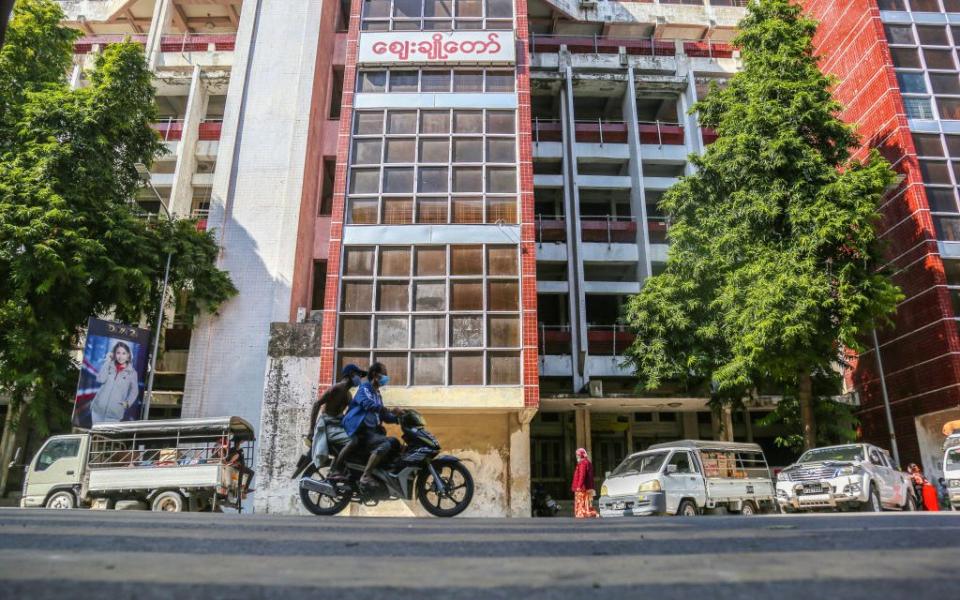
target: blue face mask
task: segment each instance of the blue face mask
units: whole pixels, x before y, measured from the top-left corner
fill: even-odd
[[[385,387],[388,383],[390,379],[388,375],[381,375],[379,379],[379,386],[381,387]]]

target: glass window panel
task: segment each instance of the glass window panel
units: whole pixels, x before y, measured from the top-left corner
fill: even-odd
[[[367,312],[372,311],[373,284],[369,282],[353,281],[345,281],[343,284],[343,289],[342,312]]]
[[[401,317],[377,317],[376,322],[375,348],[406,348],[408,344],[408,318],[405,316]]]
[[[518,274],[517,248],[508,246],[504,247],[491,246],[487,248],[488,271],[488,275],[493,276],[514,276]]]
[[[902,93],[927,93],[927,86],[923,73],[903,72],[897,72],[897,79]]]
[[[920,44],[931,46],[950,46],[950,44],[945,26],[921,26],[917,25],[917,34]]]
[[[956,242],[960,241],[960,218],[956,217],[950,217],[934,216],[933,220],[937,234],[937,238],[942,241],[952,242]],[[960,285],[960,280],[955,277],[951,278],[948,272],[948,283],[952,285]],[[954,261],[944,261],[945,265],[948,262]]]
[[[520,344],[520,320],[518,316],[495,315],[488,316],[489,344],[492,347],[518,347]]]
[[[487,133],[504,134],[515,134],[515,114],[511,111],[487,111],[487,125],[486,129]]]
[[[368,169],[351,169],[350,194],[373,194],[378,193],[379,189],[380,168]]]
[[[451,247],[451,275],[482,275],[483,251],[482,246],[476,245],[455,245]]]
[[[483,199],[475,197],[454,197],[452,201],[453,211],[453,223],[479,223],[483,222]]]
[[[422,76],[422,83],[421,92],[449,92],[451,76],[449,71],[423,71]]]
[[[904,0],[878,0],[878,6],[880,10],[902,11],[906,10]]]
[[[413,222],[413,202],[411,198],[385,198],[383,201],[383,224],[409,224]]]
[[[456,0],[456,17],[482,17],[483,15],[482,0]]]
[[[414,316],[413,321],[414,332],[413,339],[413,346],[416,348],[442,348],[446,347],[446,339],[445,317],[441,316]]]
[[[422,0],[393,0],[393,16],[401,18],[416,18],[421,16],[422,12]]]
[[[947,12],[960,12],[960,0],[942,0],[943,2],[944,10]],[[953,39],[957,39],[956,37]]]
[[[390,0],[365,0],[364,2],[362,14],[364,18],[388,18],[390,15]]]
[[[487,168],[487,180],[486,189],[488,193],[515,193],[517,184],[516,179],[516,168]]]
[[[510,197],[502,198],[496,197],[489,197],[487,200],[487,214],[486,223],[518,223],[517,206],[516,198]]]
[[[954,188],[944,188],[926,187],[926,193],[930,209],[935,212],[943,212],[956,213],[958,210]]]
[[[940,12],[940,7],[937,0],[910,0],[911,10],[915,12]]]
[[[949,167],[945,161],[936,161],[923,160],[919,161],[924,182],[930,184],[952,184],[949,173]]]
[[[904,97],[905,110],[908,118],[917,119],[933,119],[933,114],[930,99],[926,98]]]
[[[445,356],[441,353],[434,353],[430,354],[418,353],[412,356],[413,385],[423,386],[428,385],[443,385],[445,372]]]
[[[376,224],[378,221],[378,208],[379,202],[376,198],[365,199],[352,199],[350,202],[350,223],[355,224]]]
[[[483,149],[482,138],[455,138],[453,141],[453,156],[452,161],[455,163],[472,163],[483,162]]]
[[[489,18],[513,18],[513,4],[512,0],[486,0],[486,16]]]
[[[456,110],[453,114],[453,129],[455,133],[482,133],[482,111],[472,111]]]
[[[387,134],[411,134],[416,132],[417,115],[415,111],[389,111],[387,121]]]
[[[453,17],[453,0],[425,0],[424,5],[424,17]]]
[[[488,311],[514,311],[519,310],[519,285],[517,281],[488,281]]]
[[[395,70],[390,72],[389,87],[391,92],[418,92],[418,71],[397,71]]]
[[[521,363],[519,353],[488,353],[488,377],[487,381],[488,385],[520,385],[520,367]]]
[[[383,189],[384,193],[408,193],[413,191],[414,168],[384,168],[384,176]]]
[[[960,120],[960,99],[938,97],[936,100],[940,118],[944,120]]]
[[[516,163],[515,143],[513,138],[487,138],[487,147],[486,162],[501,163]]]
[[[486,92],[514,92],[515,74],[511,71],[494,71],[488,70],[486,73]]]
[[[377,310],[386,311],[409,311],[409,286],[408,282],[396,282],[382,281],[378,283],[378,289]]]
[[[368,365],[370,362],[370,356],[369,352],[348,352],[344,353],[338,353],[337,358],[337,373],[341,373],[344,366],[348,364],[363,365]]]
[[[453,78],[453,92],[483,92],[483,70],[469,71],[459,71],[454,71]]]
[[[361,30],[368,31],[389,31],[389,21],[363,21],[361,24]]]
[[[446,224],[448,220],[448,201],[446,197],[440,198],[418,198],[417,219],[417,223],[434,224]]]
[[[960,182],[960,161],[953,161],[951,164],[954,176],[954,181]]]
[[[347,247],[344,251],[344,275],[351,276],[370,276],[373,272],[373,264],[374,252],[373,248],[367,248]]]
[[[486,22],[486,29],[491,30],[513,30],[513,21],[504,19],[505,20],[496,20],[488,19]]]
[[[410,262],[411,252],[409,248],[405,247],[392,248],[386,247],[380,249],[379,272],[381,276],[400,276],[405,277],[409,275],[410,271]]]
[[[483,192],[482,169],[478,167],[453,167],[453,191],[460,193]]]
[[[422,111],[420,117],[420,132],[426,134],[440,134],[449,133],[450,129],[450,115],[448,111]]]
[[[417,248],[416,253],[416,276],[442,275],[446,274],[446,247],[438,247],[436,248]]]
[[[421,22],[418,20],[393,20],[393,30],[398,31],[416,31],[420,30],[421,26]]]
[[[458,19],[455,23],[455,29],[460,30],[479,30],[483,28],[483,22],[480,20],[462,20]]]
[[[960,158],[960,135],[945,135],[944,138],[946,145],[948,153],[951,157]]]
[[[887,39],[890,44],[915,44],[915,41],[912,28],[910,25],[892,25],[888,24],[884,26],[887,38]]]
[[[411,163],[415,162],[415,138],[391,138],[386,141],[385,163]]]
[[[420,148],[419,163],[448,163],[450,158],[449,155],[449,138],[422,138],[420,141]]]
[[[359,74],[357,92],[384,92],[386,88],[386,71],[364,71]]]
[[[390,376],[390,386],[405,386],[408,384],[407,371],[407,366],[408,358],[406,353],[379,353],[374,353],[374,361],[382,363],[385,367],[386,373]]]
[[[381,150],[382,140],[378,139],[366,139],[363,138],[354,140],[353,164],[380,164],[381,160]]]
[[[944,156],[944,152],[940,137],[938,134],[922,134],[914,132],[912,135],[919,156],[933,156],[940,157]]]
[[[913,48],[890,48],[893,61],[895,67],[904,68],[921,68],[921,63],[917,49]]]
[[[928,69],[944,69],[953,70],[956,68],[954,60],[954,54],[952,50],[928,49],[923,50],[926,63]]]
[[[955,73],[929,73],[932,91],[937,94],[951,94],[956,95],[960,94],[960,77]]]
[[[434,30],[443,31],[448,31],[453,29],[451,20],[425,20],[423,24],[423,30],[426,31]]]
[[[415,282],[415,311],[442,311],[446,309],[445,294],[445,290],[446,286],[445,282]]]
[[[947,259],[943,260],[947,284],[953,286],[960,285],[960,261],[952,259]],[[940,218],[946,222],[947,218]],[[954,220],[960,223],[960,219],[956,219]]]
[[[465,281],[455,280],[451,282],[451,311],[465,311],[482,310],[483,306],[483,289],[481,281]]]
[[[451,323],[450,327],[452,347],[479,347],[483,346],[482,326],[482,317],[478,315],[470,316],[450,316]]]
[[[483,353],[455,353],[450,355],[450,375],[449,379],[451,385],[483,385]]]
[[[383,111],[357,112],[355,127],[355,133],[359,135],[374,135],[383,133],[383,129],[384,115]]]
[[[421,193],[447,193],[449,184],[449,167],[420,167],[418,174],[418,181],[417,190]]]

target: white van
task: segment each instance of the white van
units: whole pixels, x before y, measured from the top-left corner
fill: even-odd
[[[673,515],[692,516],[702,514],[703,510],[724,507],[727,511],[746,515],[776,511],[774,483],[762,449],[756,444],[693,440],[654,444],[646,450],[628,457],[604,480],[599,501],[599,512],[602,517],[657,515]]]
[[[960,511],[960,433],[956,433],[949,436],[944,442],[943,477],[949,499],[950,507],[953,511]]]

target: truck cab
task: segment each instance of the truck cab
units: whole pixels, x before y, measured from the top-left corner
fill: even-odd
[[[950,508],[955,511],[960,511],[960,432],[948,436],[944,444],[944,455],[943,464],[944,482],[949,500]]]
[[[88,434],[56,435],[49,438],[31,462],[26,465],[23,492],[20,507],[74,508],[78,506],[83,475],[86,465],[90,438]]]

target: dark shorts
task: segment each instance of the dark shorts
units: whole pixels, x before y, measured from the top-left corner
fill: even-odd
[[[363,448],[369,453],[384,454],[399,449],[400,443],[396,438],[386,436],[376,429],[369,427],[362,427],[355,432],[358,440]]]

